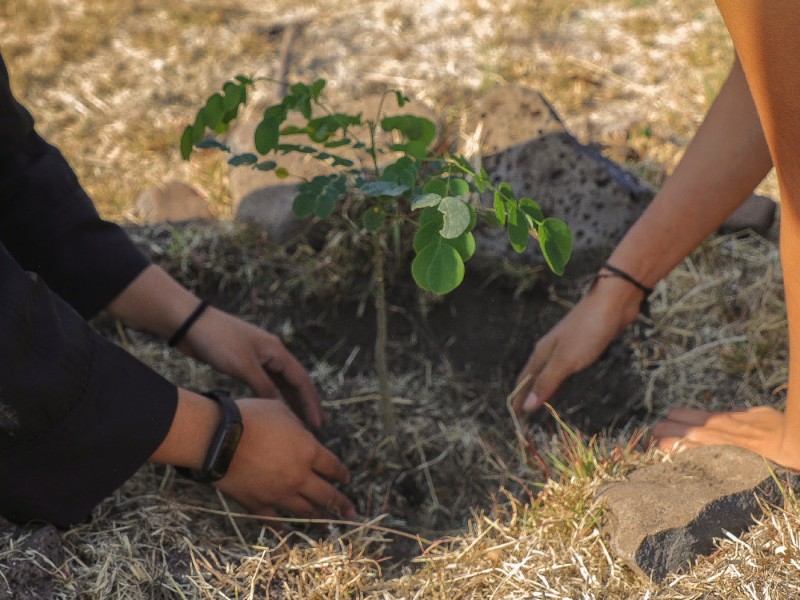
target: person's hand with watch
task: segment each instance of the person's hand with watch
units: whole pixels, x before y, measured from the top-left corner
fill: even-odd
[[[169,464],[190,469],[194,478],[208,481],[255,514],[275,517],[280,509],[301,517],[316,518],[334,517],[351,518],[356,514],[351,501],[335,487],[334,483],[349,483],[350,473],[332,452],[319,443],[283,401],[260,398],[245,398],[234,401],[225,395],[217,393],[210,397],[179,388],[178,408],[168,435],[150,459],[154,462]]]

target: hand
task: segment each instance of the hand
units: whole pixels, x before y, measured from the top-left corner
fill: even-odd
[[[658,448],[665,452],[669,452],[708,445],[731,445],[743,448],[761,455],[782,466],[800,471],[800,450],[796,436],[787,435],[785,414],[772,408],[763,406],[718,413],[686,408],[673,409],[669,412],[666,419],[655,426],[651,434]]]
[[[322,427],[324,416],[317,392],[307,372],[294,355],[290,353],[278,337],[254,325],[219,310],[209,307],[193,325],[178,348],[189,355],[204,361],[216,369],[244,381],[256,396],[268,398],[283,398],[300,418],[314,430]]]
[[[306,429],[296,416],[281,401],[258,398],[246,398],[237,401],[243,420],[244,433],[227,474],[215,484],[220,490],[229,495],[255,514],[274,516],[279,508],[305,518],[354,518],[355,508],[351,501],[330,482],[349,483],[350,473],[333,453],[319,443]]]
[[[641,293],[627,282],[614,279],[602,279],[597,281],[591,289],[571,311],[537,342],[525,366],[518,376],[516,385],[519,389],[511,403],[516,416],[536,410],[549,400],[567,377],[587,367],[596,361],[611,341],[633,321],[638,313]]]

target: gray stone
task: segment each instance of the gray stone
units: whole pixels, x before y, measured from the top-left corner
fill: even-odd
[[[230,171],[230,185],[236,220],[252,222],[263,226],[267,232],[268,238],[277,243],[285,243],[303,231],[309,220],[299,220],[292,214],[292,202],[298,191],[299,181],[330,173],[334,170],[327,164],[306,155],[292,153],[273,159],[282,167],[286,168],[290,174],[290,179],[279,179],[273,171],[264,172],[248,167],[232,167]],[[411,114],[429,118],[438,125],[438,118],[433,110],[422,104],[414,102],[407,103],[404,107],[398,107],[394,93],[382,98],[382,95],[372,95],[357,99],[333,99],[329,100],[332,111],[363,115],[363,120],[374,120],[378,114],[379,104],[383,102],[381,116]],[[261,120],[264,109],[275,102],[274,97],[252,101],[245,111],[235,122],[225,141],[235,153],[255,152],[253,139],[255,130]],[[372,165],[372,159],[364,151],[358,152],[344,147],[330,152],[352,160],[367,171]],[[394,140],[390,135],[378,130],[375,143],[380,147]],[[379,156],[379,165],[384,165],[395,160],[399,155],[388,153]],[[287,120],[287,124],[299,125],[303,123],[301,115],[293,111]],[[308,139],[298,135],[298,143],[307,143]],[[364,128],[361,133],[367,135]]]
[[[720,233],[733,233],[750,229],[763,236],[767,235],[774,221],[777,207],[776,202],[767,196],[752,195],[721,225]]]
[[[52,573],[53,567],[59,568],[64,562],[63,546],[58,532],[52,525],[36,526],[17,526],[0,518],[0,547],[9,548],[13,539],[14,551],[6,553],[4,559],[0,563],[0,600],[39,600],[55,597],[55,578]]]
[[[596,270],[649,203],[654,193],[648,186],[591,147],[581,144],[567,131],[558,115],[537,91],[516,85],[498,87],[483,98],[471,120],[480,130],[480,151],[483,166],[495,182],[506,181],[513,187],[518,197],[530,197],[538,202],[546,215],[564,220],[573,232],[573,257],[567,269],[567,275],[583,275]],[[478,232],[480,251],[490,257],[498,254],[515,262],[544,264],[538,246],[533,243],[523,255],[517,255],[509,246],[502,229],[481,227]],[[481,201],[491,207],[492,196],[485,193]]]
[[[687,450],[678,454],[671,461],[643,467],[632,472],[626,480],[607,484],[597,492],[606,507],[602,529],[612,552],[636,570],[659,582],[669,574],[686,566],[698,556],[709,554],[715,550],[714,539],[724,537],[726,531],[739,537],[764,512],[759,500],[774,504],[781,501],[781,491],[774,477],[776,467],[754,453],[731,446],[713,446]],[[788,485],[797,486],[797,477],[778,470],[779,479],[787,478]]]
[[[151,186],[141,192],[134,203],[133,214],[137,219],[145,223],[153,224],[169,222],[179,222],[199,219],[204,220],[214,219],[214,215],[210,209],[207,196],[195,187],[189,184],[175,180],[171,180]]]

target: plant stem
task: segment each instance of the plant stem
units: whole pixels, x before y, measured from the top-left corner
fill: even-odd
[[[388,436],[394,436],[396,429],[396,419],[391,400],[387,359],[387,344],[388,338],[387,309],[384,270],[385,256],[382,244],[382,232],[376,232],[373,238],[375,247],[373,276],[375,285],[375,301],[377,325],[377,338],[375,344],[375,353],[376,367],[379,384],[380,410],[384,433]]]

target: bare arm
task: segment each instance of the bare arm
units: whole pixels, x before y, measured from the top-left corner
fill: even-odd
[[[210,306],[191,327],[177,347],[187,354],[204,361],[220,371],[243,380],[257,396],[268,398],[283,397],[295,412],[312,428],[321,428],[324,417],[316,390],[303,366],[275,335]],[[120,294],[105,309],[112,315],[128,323],[166,338],[170,338],[201,301],[158,266],[150,265]]]
[[[629,231],[611,255],[608,262],[625,271],[647,286],[651,286],[664,276],[722,223],[746,198],[769,171],[772,164],[757,112],[740,64],[737,58],[717,98],[679,164],[647,209]],[[589,366],[615,337],[636,318],[643,293],[629,283],[617,278],[602,278],[592,289],[559,323],[538,342],[517,381],[528,381],[513,401],[516,413],[536,409],[549,400],[566,377]]]

